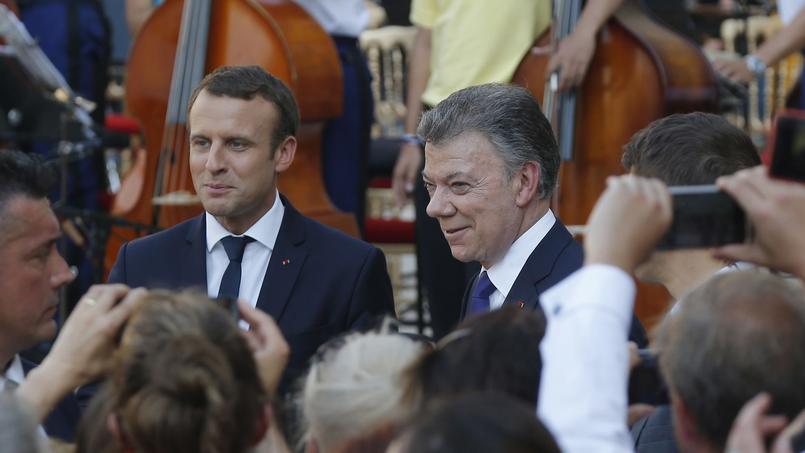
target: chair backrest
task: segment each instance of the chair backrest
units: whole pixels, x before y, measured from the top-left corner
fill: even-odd
[[[372,137],[394,137],[402,135],[404,131],[404,120],[406,112],[405,104],[407,77],[407,67],[416,34],[416,27],[386,26],[377,29],[367,30],[360,35],[360,45],[367,57],[369,68],[372,75],[372,82],[371,86],[375,102],[375,121],[372,132]]]

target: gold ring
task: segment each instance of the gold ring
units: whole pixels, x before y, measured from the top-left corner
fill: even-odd
[[[90,306],[94,306],[97,302],[97,300],[93,298],[89,297],[84,297],[83,299],[85,304],[89,305]]]

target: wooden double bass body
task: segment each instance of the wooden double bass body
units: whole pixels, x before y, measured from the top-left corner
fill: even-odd
[[[715,111],[717,104],[717,89],[714,74],[710,65],[696,45],[655,22],[644,14],[637,0],[626,0],[624,4],[599,32],[596,51],[578,95],[572,160],[562,162],[558,195],[558,215],[566,225],[584,225],[597,199],[605,187],[606,177],[624,173],[621,163],[622,149],[633,134],[655,120],[670,114],[697,111]],[[539,100],[543,98],[548,57],[528,52],[518,68],[512,82],[526,86]],[[636,310],[640,320],[649,321],[663,309],[668,294],[656,287],[642,286]],[[537,43],[542,46],[550,44],[550,33],[546,33]]]
[[[320,171],[321,134],[325,121],[340,114],[342,98],[341,66],[332,40],[306,12],[289,0],[203,0],[209,3],[206,42],[183,46],[176,43],[186,42],[187,36],[180,36],[186,0],[168,0],[153,12],[140,31],[130,54],[127,76],[126,105],[130,114],[139,120],[143,130],[146,151],[139,152],[130,176],[125,179],[112,212],[130,221],[165,228],[203,212],[195,197],[188,166],[187,100],[192,89],[204,74],[224,65],[258,65],[285,82],[294,93],[300,108],[301,119],[296,156],[292,167],[279,177],[279,188],[303,214],[353,235],[358,235],[354,218],[335,209],[326,194]],[[119,245],[137,236],[132,230],[114,229],[107,247],[107,271],[114,261]],[[193,68],[180,68],[176,62],[185,57],[181,52],[196,52],[203,63],[201,74],[192,74]],[[184,71],[191,73],[183,88],[176,78],[185,77]],[[154,203],[155,198],[169,199],[167,203]]]

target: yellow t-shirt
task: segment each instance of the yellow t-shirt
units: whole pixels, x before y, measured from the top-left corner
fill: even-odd
[[[435,105],[455,91],[469,86],[494,82],[509,82],[521,60],[535,40],[551,23],[551,0],[413,0],[410,19],[415,25],[431,30],[431,49],[430,76],[422,100],[424,104]]]

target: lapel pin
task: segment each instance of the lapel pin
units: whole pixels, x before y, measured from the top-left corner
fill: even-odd
[[[520,309],[523,309],[525,305],[525,302],[523,301],[518,301],[517,304]]]
[[[284,266],[288,266],[286,265],[290,264],[290,259],[284,259],[281,261],[281,265]]]

